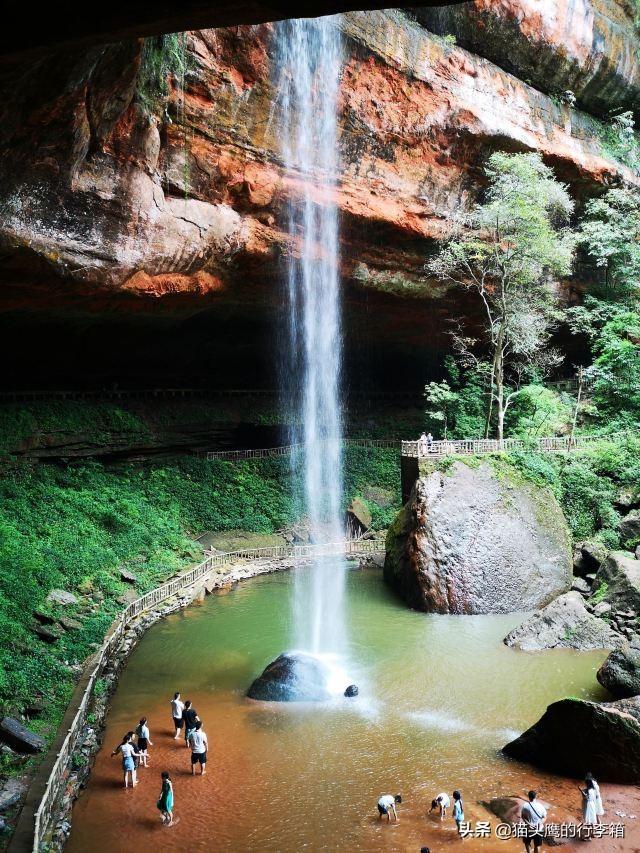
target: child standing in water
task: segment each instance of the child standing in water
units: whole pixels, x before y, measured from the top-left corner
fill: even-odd
[[[148,767],[148,747],[153,745],[150,739],[150,733],[147,724],[147,717],[140,718],[139,724],[136,729],[135,733],[137,737],[137,745],[140,756],[140,762],[141,766]]]
[[[165,771],[161,773],[162,785],[160,796],[157,802],[157,807],[161,812],[161,819],[165,826],[172,826],[174,822],[173,817],[173,806],[174,802],[172,781],[171,781],[169,773]]]
[[[135,761],[135,749],[128,734],[123,737],[122,741],[112,752],[112,757],[119,753],[122,753],[122,764],[124,776],[124,787],[128,788],[128,778],[131,777],[131,783],[132,787],[137,785],[137,781]]]
[[[457,789],[453,793],[453,798],[454,802],[452,816],[456,824],[459,835],[461,835],[461,825],[464,821],[464,815],[463,804],[461,794]]]

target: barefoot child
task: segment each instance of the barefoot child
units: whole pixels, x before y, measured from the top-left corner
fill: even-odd
[[[147,722],[147,717],[142,717],[136,729],[135,733],[137,737],[137,745],[139,753],[141,766],[148,767],[148,746],[154,746],[150,740],[150,734]]]
[[[172,826],[174,822],[173,817],[173,788],[169,773],[165,771],[161,773],[162,785],[160,796],[157,802],[157,807],[161,813],[161,820],[165,826]]]

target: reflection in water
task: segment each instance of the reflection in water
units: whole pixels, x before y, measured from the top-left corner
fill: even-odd
[[[479,802],[500,794],[521,793],[533,785],[549,800],[578,810],[576,786],[501,757],[498,750],[508,740],[536,720],[549,702],[566,695],[602,697],[594,675],[605,653],[524,653],[505,647],[500,640],[519,620],[520,616],[427,616],[406,609],[387,594],[378,572],[354,571],[347,573],[346,615],[350,629],[350,658],[358,663],[359,698],[309,706],[293,704],[265,706],[243,698],[248,684],[281,649],[290,646],[293,629],[286,617],[292,576],[284,574],[255,579],[222,598],[210,597],[203,605],[171,617],[149,630],[125,670],[108,720],[107,737],[89,787],[75,808],[70,852],[197,850],[218,851],[415,851],[427,843],[437,852],[459,846],[451,821],[443,826],[427,813],[431,798],[440,791],[461,788],[470,820],[488,819]],[[176,689],[192,700],[205,723],[211,745],[209,771],[205,779],[190,777],[188,749],[172,739],[169,699]],[[141,784],[134,790],[122,790],[119,762],[109,758],[110,749],[143,713],[149,717],[151,732],[150,769],[140,771]],[[170,831],[160,826],[155,807],[161,769],[172,772],[180,824]],[[403,793],[399,825],[389,827],[377,821],[375,805],[381,792]],[[521,850],[521,843],[479,840],[464,841],[465,853]]]

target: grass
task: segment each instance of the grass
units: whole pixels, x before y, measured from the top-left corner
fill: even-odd
[[[46,711],[29,725],[49,739],[53,735],[70,696],[82,663],[101,641],[108,626],[123,606],[121,597],[132,588],[120,579],[121,566],[136,574],[135,590],[140,595],[200,558],[201,549],[193,537],[205,531],[243,531],[254,534],[270,534],[299,519],[291,491],[289,460],[285,458],[238,462],[208,461],[194,457],[178,457],[144,464],[125,463],[108,465],[93,461],[64,466],[5,461],[0,478],[0,712],[19,714],[33,697],[46,697]],[[374,527],[386,527],[400,507],[400,464],[395,450],[349,448],[346,452],[346,504],[357,494],[364,499],[372,512]],[[66,631],[56,643],[46,644],[33,633],[35,609],[56,618],[66,614],[81,622],[82,628]],[[52,588],[68,589],[79,601],[69,608],[47,604],[47,595]],[[96,414],[97,423],[113,415],[101,409]]]

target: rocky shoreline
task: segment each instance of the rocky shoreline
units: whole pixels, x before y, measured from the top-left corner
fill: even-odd
[[[85,723],[79,738],[77,746],[71,757],[64,782],[64,792],[57,804],[56,815],[52,821],[51,837],[47,847],[47,851],[62,851],[71,831],[71,812],[79,793],[88,783],[94,758],[100,747],[112,696],[117,686],[120,675],[131,653],[147,630],[159,620],[202,600],[208,595],[230,589],[239,582],[265,574],[288,570],[301,565],[300,559],[287,558],[280,560],[267,559],[243,562],[232,566],[223,571],[215,571],[144,613],[128,625],[110,659],[100,676],[100,689],[93,692]],[[92,657],[85,665],[85,672],[92,670],[95,665]]]

